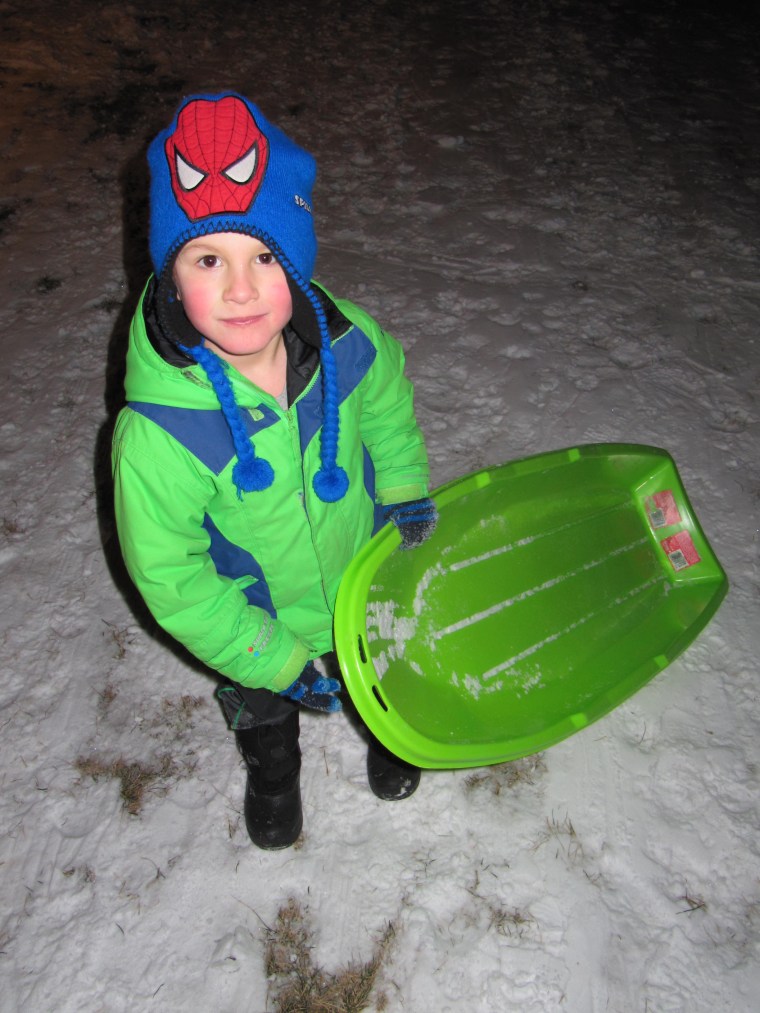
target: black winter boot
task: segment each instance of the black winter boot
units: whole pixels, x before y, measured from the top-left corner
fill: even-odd
[[[271,850],[286,848],[295,842],[302,830],[302,808],[300,790],[299,714],[296,710],[284,720],[276,724],[262,724],[236,733],[239,748],[248,769],[244,811],[247,830],[253,843],[262,849]]]
[[[375,738],[371,736],[367,756],[367,769],[369,785],[373,793],[379,798],[385,800],[402,800],[412,795],[418,787],[421,776],[421,769],[408,763],[391,753]]]

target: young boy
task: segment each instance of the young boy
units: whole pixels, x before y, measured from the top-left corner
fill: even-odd
[[[235,93],[189,97],[150,147],[150,249],[154,270],[131,325],[126,382],[127,405],[117,420],[113,448],[116,516],[121,547],[131,576],[158,623],[225,680],[218,694],[248,769],[244,812],[250,838],[262,849],[289,847],[301,833],[299,707],[339,711],[340,682],[321,673],[312,662],[331,651],[333,609],[340,579],[348,563],[381,523],[391,519],[401,531],[403,549],[418,545],[436,526],[436,509],[427,494],[428,463],[399,344],[361,309],[330,294],[311,280],[317,247],[311,209],[315,161],[266,119],[255,105]],[[371,739],[367,763],[370,787],[381,799],[405,798],[416,789],[420,774]]]

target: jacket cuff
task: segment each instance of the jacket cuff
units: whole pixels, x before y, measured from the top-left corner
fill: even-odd
[[[302,643],[296,640],[290,655],[278,674],[266,688],[273,692],[278,693],[290,687],[299,677],[310,658],[310,650]]]
[[[399,486],[377,491],[376,498],[379,504],[383,506],[388,506],[425,498],[429,495],[427,486],[421,483]]]

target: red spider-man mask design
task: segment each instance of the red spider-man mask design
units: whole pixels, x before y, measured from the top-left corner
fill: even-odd
[[[261,184],[268,159],[268,143],[245,103],[237,96],[227,96],[217,101],[202,99],[190,101],[178,115],[176,131],[167,138],[165,149],[170,171],[173,191],[179,205],[191,221],[227,212],[243,214],[248,211]]]

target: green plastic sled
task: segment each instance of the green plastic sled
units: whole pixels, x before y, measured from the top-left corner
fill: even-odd
[[[445,485],[433,494],[441,516],[434,536],[413,551],[401,551],[398,530],[387,524],[351,563],[340,586],[335,613],[336,648],[348,691],[366,725],[393,753],[423,768],[482,767],[538,752],[592,723],[633,694],[684,650],[710,620],[727,591],[728,582],[694,515],[671,457],[664,450],[638,445],[600,444],[543,454],[479,472]]]

